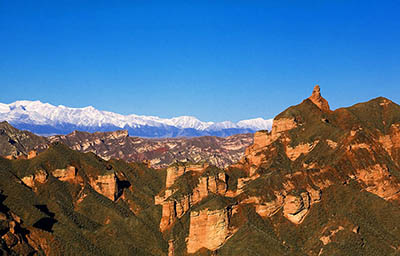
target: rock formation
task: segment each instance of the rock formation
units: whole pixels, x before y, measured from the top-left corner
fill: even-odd
[[[51,172],[51,173],[53,176],[61,181],[74,181],[75,177],[76,177],[77,171],[76,167],[72,166],[68,166],[64,169],[57,169]]]
[[[41,149],[43,148],[42,144],[46,144],[47,142],[46,138],[39,136],[27,131],[21,131],[13,127],[9,124],[6,121],[0,122],[0,155],[4,156],[8,156],[8,158],[28,158],[32,158],[34,155],[34,153],[30,151],[37,147]]]
[[[214,251],[224,244],[224,243],[232,233],[229,226],[230,217],[231,213],[231,209],[222,209],[212,210],[206,209],[198,211],[192,211],[190,214],[190,222],[189,235],[187,239],[187,253],[194,253],[200,249],[205,248],[211,251]]]
[[[114,172],[105,175],[101,175],[94,177],[93,176],[90,180],[90,184],[94,190],[108,198],[113,201],[117,199],[118,195],[118,179]]]
[[[143,147],[141,139],[131,138],[124,132],[90,134],[77,132],[63,137],[52,137],[56,141],[66,141],[77,150],[101,154],[101,158],[92,153],[75,152],[59,142],[30,159],[25,154],[0,159],[0,206],[0,254],[99,255],[288,255],[398,255],[400,249],[400,106],[382,97],[346,108],[330,110],[327,101],[322,98],[319,87],[315,87],[312,96],[297,105],[290,107],[275,117],[271,131],[260,131],[254,134],[254,143],[247,148],[239,161],[223,170],[206,161],[190,161],[176,157],[176,162],[163,169],[152,169],[157,161],[161,165],[166,163],[154,151],[171,152],[177,148],[186,150],[185,157],[206,146],[194,146],[194,140],[165,140],[163,144],[156,140]],[[104,156],[123,158],[131,154],[147,155],[150,151],[157,155],[145,163],[129,163]],[[212,149],[223,154],[241,148],[243,144],[232,141],[227,152],[219,146]],[[200,144],[207,140],[212,144],[215,138],[203,138],[195,142]],[[133,144],[137,145],[136,153],[132,153]]]
[[[174,165],[168,168],[167,169],[166,189],[161,192],[160,194],[155,197],[155,204],[159,204],[162,205],[162,216],[160,224],[160,229],[162,233],[174,224],[175,221],[183,216],[189,209],[211,194],[225,194],[227,189],[225,173],[221,172],[210,175],[203,175],[207,170],[209,166],[208,164],[184,164]],[[187,176],[182,178],[182,183],[175,186],[173,186],[178,178],[184,175]],[[189,184],[182,184],[189,181],[192,184],[190,188],[180,188],[181,184],[184,186]]]
[[[330,108],[328,103],[321,95],[320,90],[320,86],[318,85],[317,84],[314,88],[314,89],[311,96],[308,99],[310,100],[322,110],[325,111],[330,111]]]
[[[35,173],[21,178],[22,182],[27,186],[31,188],[34,188],[35,186],[35,182],[41,183],[42,184],[46,182],[47,180],[48,175],[46,171],[42,170],[40,170]]]
[[[319,208],[318,204],[326,204],[327,197],[331,197],[329,190],[333,187],[359,186],[361,190],[375,195],[387,201],[399,202],[400,180],[391,172],[399,170],[398,164],[398,123],[390,123],[384,115],[387,107],[397,108],[398,121],[400,124],[400,108],[385,99],[379,98],[365,104],[361,107],[357,105],[345,110],[330,111],[328,102],[321,96],[319,86],[316,86],[310,98],[299,105],[290,108],[275,118],[271,132],[259,131],[254,136],[254,143],[246,149],[245,155],[240,162],[232,167],[244,171],[245,176],[237,177],[235,187],[230,187],[228,180],[235,178],[228,170],[211,175],[201,168],[191,173],[190,177],[194,177],[195,185],[189,188],[182,186],[181,178],[188,174],[188,168],[184,166],[174,166],[167,169],[166,190],[156,197],[156,204],[162,204],[162,218],[160,224],[160,232],[167,233],[182,219],[188,214],[189,222],[189,233],[185,241],[187,253],[199,253],[205,249],[209,251],[219,251],[228,246],[232,246],[229,241],[235,238],[237,232],[246,222],[242,220],[237,223],[241,212],[246,205],[253,208],[260,218],[275,221],[281,216],[294,225],[302,227],[308,218],[315,218],[315,207]],[[326,247],[339,232],[359,234],[353,230],[358,226],[353,223],[342,222],[343,226],[339,225],[336,229],[331,228],[331,233],[320,236],[319,244],[311,255],[320,255],[327,252]],[[378,115],[382,112],[381,122],[390,129],[370,129],[370,116],[364,114],[362,109],[377,108]],[[230,199],[218,208],[210,210],[206,206],[196,211],[196,207],[209,204],[208,197],[215,194]],[[177,240],[172,239],[170,245],[176,255]],[[228,210],[235,205],[235,214]],[[231,226],[232,220],[237,226]],[[278,226],[284,224],[274,223]]]
[[[131,162],[145,162],[155,168],[165,168],[176,162],[188,161],[192,162],[205,161],[221,168],[227,167],[236,162],[244,155],[244,151],[253,141],[253,134],[239,134],[224,138],[208,136],[189,138],[179,138],[149,139],[129,136],[127,131],[123,130],[111,132],[98,132],[92,133],[75,131],[67,135],[58,135],[47,137],[40,137],[28,132],[17,130],[4,121],[0,124],[0,155],[5,156],[11,159],[22,158],[32,158],[44,150],[53,142],[60,142],[67,145],[71,148],[83,152],[92,152],[100,156],[106,160],[113,158]]]

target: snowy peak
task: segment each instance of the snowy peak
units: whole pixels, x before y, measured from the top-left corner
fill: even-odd
[[[0,104],[0,113],[6,113],[10,111],[10,109],[9,105],[1,103]]]
[[[120,129],[128,129],[131,135],[150,137],[163,137],[213,135],[220,136],[226,136],[239,133],[252,132],[259,130],[271,129],[272,123],[272,119],[266,120],[262,118],[258,118],[240,121],[236,123],[230,121],[218,122],[204,122],[192,116],[181,116],[168,119],[154,116],[142,116],[134,114],[128,115],[123,115],[107,111],[98,110],[91,106],[80,108],[72,108],[61,105],[56,106],[38,101],[30,101],[24,100],[6,104],[0,103],[0,121],[7,121],[19,128],[24,128],[38,134],[69,133],[71,129],[76,129],[84,131],[104,131]]]
[[[182,117],[177,117],[169,119],[172,126],[175,126],[181,128],[191,128],[199,130],[204,130],[208,128],[209,126],[213,124],[213,122],[203,122],[196,118],[192,116],[180,116]]]
[[[227,129],[238,128],[238,126],[234,123],[230,121],[222,121],[224,122],[215,123],[209,126],[208,129],[209,130],[216,130]]]
[[[247,128],[257,130],[270,130],[272,126],[273,119],[270,119],[266,120],[262,118],[255,118],[253,119],[243,120],[238,122],[237,125],[241,128]]]

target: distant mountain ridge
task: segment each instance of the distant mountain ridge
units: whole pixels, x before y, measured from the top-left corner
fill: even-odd
[[[67,134],[75,130],[91,132],[102,131],[112,131],[122,129],[128,130],[129,134],[133,136],[150,137],[176,137],[185,136],[190,137],[210,135],[215,136],[228,136],[241,133],[250,133],[260,130],[270,130],[272,125],[272,119],[255,118],[255,119],[244,120],[234,123],[230,121],[218,122],[203,122],[192,116],[183,116],[167,119],[154,116],[130,115],[123,115],[107,111],[102,111],[90,106],[82,108],[72,108],[61,105],[56,106],[38,101],[17,101],[9,104],[0,103],[0,121],[7,121],[15,127],[19,129],[25,129],[40,135]]]
[[[49,148],[52,143],[60,142],[70,148],[84,153],[91,152],[106,160],[112,159],[119,159],[128,162],[145,162],[150,166],[154,168],[164,168],[176,162],[195,162],[204,161],[221,168],[227,167],[239,161],[244,155],[245,149],[253,143],[253,134],[238,134],[222,138],[213,136],[203,136],[188,138],[184,137],[178,138],[149,138],[131,137],[126,130],[119,130],[111,132],[99,132],[91,133],[87,132],[75,131],[67,135],[57,135],[45,137],[39,136],[27,131],[22,131],[15,128],[5,121],[0,122],[0,155],[10,159],[20,158],[24,159],[33,157]]]

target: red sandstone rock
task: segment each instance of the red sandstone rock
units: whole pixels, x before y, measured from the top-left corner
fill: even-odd
[[[229,226],[230,217],[231,213],[229,209],[225,209],[213,210],[206,209],[198,211],[192,211],[190,215],[190,223],[189,234],[187,238],[187,253],[194,253],[202,248],[206,248],[209,250],[213,251],[217,249],[226,242],[225,241],[235,232]]]
[[[330,111],[330,108],[328,102],[321,96],[319,84],[314,87],[314,89],[311,96],[307,99],[309,99],[322,110],[325,111]]]
[[[91,177],[90,180],[90,184],[94,190],[100,194],[101,194],[113,201],[117,199],[118,190],[117,177],[114,173],[109,173],[111,174],[96,176],[98,177]]]
[[[72,181],[75,179],[77,172],[76,167],[72,166],[68,166],[64,169],[57,169],[53,171],[52,170],[52,175],[61,181]]]

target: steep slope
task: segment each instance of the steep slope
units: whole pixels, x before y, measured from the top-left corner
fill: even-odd
[[[6,221],[13,224],[8,224],[9,230],[4,229],[1,239],[2,243],[6,245],[5,250],[14,251],[21,255],[27,255],[34,252],[49,255],[130,255],[134,254],[147,255],[164,255],[166,244],[157,229],[157,224],[160,213],[153,200],[155,194],[160,191],[165,178],[162,171],[156,171],[140,164],[129,164],[119,161],[113,161],[107,162],[91,153],[85,154],[73,151],[61,144],[54,144],[48,149],[34,158],[27,160],[23,159],[13,160],[0,159],[0,185],[2,197],[2,209],[8,209],[4,212]],[[15,224],[20,230],[11,229]],[[26,247],[22,252],[21,245]],[[3,221],[2,226],[8,226]],[[10,238],[15,236],[19,239]]]
[[[163,217],[160,223],[160,229],[169,240],[170,255],[325,255],[396,255],[400,253],[400,223],[400,184],[399,149],[400,107],[387,99],[379,98],[347,108],[331,111],[326,100],[322,98],[319,87],[315,87],[312,96],[296,106],[290,107],[275,118],[271,132],[263,131],[255,133],[254,144],[246,150],[246,155],[238,164],[224,171],[193,171],[189,168],[178,171],[168,168],[167,172],[175,173],[175,182],[156,197],[156,203],[163,205]]]
[[[224,137],[236,134],[256,132],[258,130],[270,128],[272,121],[259,118],[244,120],[237,123],[233,123],[228,121],[219,123],[209,122],[203,122],[192,116],[184,116],[167,119],[153,116],[123,115],[111,112],[98,110],[90,106],[83,108],[70,108],[62,105],[56,106],[38,101],[17,101],[10,104],[4,104],[0,103],[0,121],[7,121],[17,128],[28,130],[37,134],[45,135],[60,134],[67,134],[77,130],[90,132],[103,131],[113,131],[123,129],[128,130],[131,135],[135,136],[159,138],[162,137],[180,137],[184,136],[188,137],[201,136],[220,136]]]
[[[30,151],[37,149],[39,145],[44,144],[47,142],[46,138],[38,136],[30,132],[26,131],[21,131],[13,127],[6,122],[0,122],[0,156],[8,156],[9,158],[16,157],[24,156],[28,156]]]
[[[92,153],[79,153],[56,141],[49,149],[30,159],[0,159],[0,206],[1,250],[5,253],[58,255],[62,254],[111,255],[319,255],[400,255],[400,106],[384,98],[378,98],[346,108],[331,111],[328,103],[322,96],[317,86],[311,96],[300,104],[289,108],[276,117],[271,131],[259,131],[254,136],[254,143],[246,149],[244,157],[236,164],[222,170],[205,162],[178,162],[165,169],[155,170],[143,164],[128,164],[120,160],[105,161]]]

